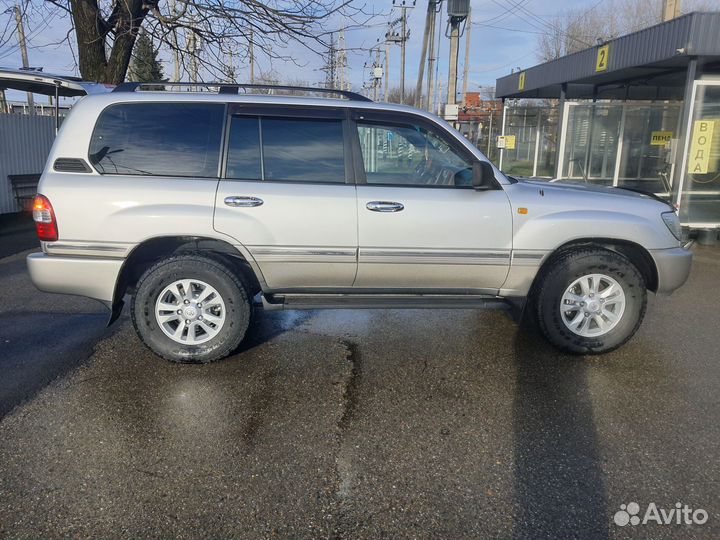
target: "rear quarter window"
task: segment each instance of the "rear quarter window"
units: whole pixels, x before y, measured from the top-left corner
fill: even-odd
[[[225,104],[205,103],[128,103],[112,105],[102,111],[97,121],[90,144],[89,157],[91,162],[101,174],[142,175],[194,177],[217,177]]]

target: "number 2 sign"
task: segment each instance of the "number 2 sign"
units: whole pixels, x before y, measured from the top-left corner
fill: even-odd
[[[596,72],[603,72],[608,69],[609,57],[609,43],[598,48],[596,64]]]

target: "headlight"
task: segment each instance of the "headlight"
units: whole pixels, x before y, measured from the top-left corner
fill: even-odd
[[[661,214],[662,219],[670,231],[677,240],[682,240],[682,229],[679,218],[675,212],[666,212]]]

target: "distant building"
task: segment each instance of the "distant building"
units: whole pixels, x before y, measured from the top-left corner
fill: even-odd
[[[465,96],[465,101],[459,110],[458,120],[461,132],[470,142],[479,147],[492,161],[496,155],[496,150],[494,142],[495,138],[500,132],[503,105],[502,100],[482,100],[480,92],[468,92]]]

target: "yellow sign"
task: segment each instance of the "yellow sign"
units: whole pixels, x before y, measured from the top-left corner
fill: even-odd
[[[497,137],[497,149],[504,149],[511,150],[516,148],[516,135],[506,135],[504,136],[502,135]]]
[[[703,174],[708,173],[713,164],[713,172],[715,169],[714,163],[711,164],[711,154],[715,124],[715,120],[699,120],[694,122],[689,159],[688,172],[694,174]],[[717,155],[713,161],[717,162]]]
[[[665,146],[670,143],[673,133],[672,131],[652,131],[650,144],[654,146]]]
[[[523,70],[523,72],[520,72],[519,76],[518,85],[518,90],[522,92],[525,88],[525,78],[526,74]]]
[[[596,64],[596,72],[603,72],[608,69],[609,59],[609,43],[598,48]]]

